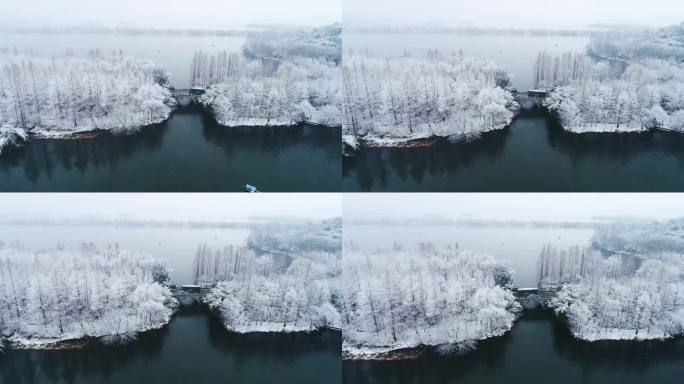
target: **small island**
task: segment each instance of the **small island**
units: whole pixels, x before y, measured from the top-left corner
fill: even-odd
[[[398,244],[392,249],[369,253],[361,251],[351,243],[344,251],[343,352],[344,358],[355,360],[416,358],[423,349],[435,350],[440,353],[462,353],[475,348],[478,341],[502,335],[511,330],[522,308],[514,296],[510,270],[505,265],[491,256],[460,250],[457,245],[439,249],[433,243],[425,242],[416,249],[403,249]]]

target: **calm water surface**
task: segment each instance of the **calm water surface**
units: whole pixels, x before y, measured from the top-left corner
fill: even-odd
[[[201,309],[184,309],[175,316],[167,327],[161,330],[145,333],[134,343],[121,347],[109,347],[95,346],[74,350],[32,351],[12,350],[0,356],[0,383],[14,384],[31,383],[179,383],[264,383],[341,383],[340,332],[326,331],[304,334],[260,334],[238,335],[227,332],[220,322]]]
[[[342,365],[344,383],[430,384],[434,383],[485,384],[491,383],[528,384],[554,383],[559,384],[603,384],[607,383],[638,384],[648,383],[669,384],[681,383],[684,372],[684,337],[675,340],[637,343],[631,342],[608,342],[588,343],[575,340],[562,324],[554,320],[553,315],[541,310],[526,311],[510,333],[502,337],[481,342],[477,350],[460,357],[444,357],[434,356],[412,361],[376,362],[356,362],[344,361]]]
[[[684,191],[684,135],[670,132],[660,132],[621,134],[573,134],[562,130],[555,119],[539,111],[531,111],[518,116],[509,127],[501,131],[486,133],[479,141],[457,144],[439,143],[431,147],[411,148],[364,148],[355,156],[346,157],[342,160],[343,186],[344,191],[474,191],[506,192],[585,191]]]
[[[339,191],[341,160],[340,128],[312,126],[280,127],[244,127],[232,128],[220,126],[209,116],[198,108],[191,107],[178,110],[165,123],[145,128],[139,133],[127,136],[112,136],[106,133],[94,139],[70,140],[33,140],[23,147],[12,149],[0,156],[0,191],[102,191],[117,192],[158,191],[162,192],[205,191],[240,191],[243,185],[251,184],[266,192],[327,191]]]

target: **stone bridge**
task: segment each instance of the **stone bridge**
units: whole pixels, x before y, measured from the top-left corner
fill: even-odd
[[[199,101],[199,97],[203,95],[207,91],[203,88],[199,87],[192,87],[183,89],[171,88],[170,91],[172,96],[180,106],[188,106],[192,104],[197,104]]]
[[[550,301],[556,296],[557,292],[556,290],[541,290],[537,288],[519,288],[515,290],[514,289],[513,293],[517,301],[526,309],[531,309],[539,307],[539,306],[546,307]]]
[[[204,296],[209,293],[213,286],[207,285],[183,285],[181,286],[177,286],[172,288],[172,292],[174,297],[183,305],[192,305],[196,303],[201,303]]]
[[[525,110],[529,110],[541,106],[543,101],[548,94],[548,92],[544,90],[530,90],[526,92],[520,92],[514,91],[513,94],[515,101],[519,104],[521,108]]]

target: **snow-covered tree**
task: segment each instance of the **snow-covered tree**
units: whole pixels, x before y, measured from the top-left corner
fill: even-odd
[[[224,52],[214,55],[197,52],[192,62],[192,82],[194,86],[208,88],[206,93],[200,101],[212,110],[218,122],[226,126],[275,125],[290,125],[302,123],[312,123],[333,126],[341,125],[340,68],[341,31],[338,25],[322,29],[252,33],[248,38],[243,49],[244,56],[236,52]]]
[[[499,67],[489,61],[476,59],[457,54],[444,55],[437,51],[430,51],[424,56],[413,56],[409,55],[386,57],[350,53],[345,56],[343,66],[344,134],[384,143],[436,136],[471,136],[492,130],[501,129],[509,125],[518,107],[509,88],[509,76]]]
[[[454,246],[438,249],[431,243],[423,243],[416,249],[404,250],[398,245],[394,249],[372,252],[360,251],[353,243],[345,246],[343,261],[343,351],[358,357],[366,357],[398,349],[415,347],[423,345],[440,346],[444,351],[458,349],[466,343],[500,335],[510,330],[521,308],[513,296],[510,273],[506,266],[490,256],[463,251]]]
[[[2,51],[0,55],[0,148],[26,140],[28,134],[57,137],[81,131],[107,130],[119,133],[134,132],[143,126],[158,123],[168,118],[175,102],[170,95],[165,73],[149,61],[140,60],[118,53],[109,54],[93,51],[84,56],[67,55],[49,58],[36,57],[29,54]]]
[[[251,235],[247,246],[228,246],[221,249],[212,249],[202,244],[196,252],[193,270],[195,281],[199,284],[215,284],[203,301],[219,313],[227,329],[237,332],[307,331],[326,326],[339,327],[341,323],[339,305],[340,247],[341,227],[339,218],[318,223],[290,223],[286,226],[270,225]]]
[[[591,249],[572,248],[566,251],[545,247],[542,253],[541,286],[557,285],[561,288],[549,304],[556,314],[564,318],[575,337],[590,341],[606,339],[659,339],[684,334],[684,255],[671,253],[652,253],[637,255],[615,255],[604,257]]]
[[[168,272],[161,262],[145,254],[138,254],[112,247],[98,250],[93,244],[84,244],[79,250],[58,249],[37,251],[30,251],[17,246],[0,249],[0,333],[11,342],[26,345],[38,345],[77,338],[111,336],[144,331],[161,327],[169,321],[177,303],[167,286]]]

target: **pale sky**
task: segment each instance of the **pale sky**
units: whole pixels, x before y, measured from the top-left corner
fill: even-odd
[[[0,219],[32,218],[61,219],[88,217],[95,217],[105,219],[125,219],[184,221],[242,221],[255,216],[286,217],[325,219],[341,216],[341,195],[330,193],[308,194],[268,193],[257,194],[239,193],[205,194],[146,193],[142,194],[112,193],[80,193],[72,194],[54,193],[50,194],[14,193],[3,193],[0,199]]]
[[[186,29],[237,28],[243,27],[247,24],[260,23],[319,26],[341,21],[341,0],[156,0],[3,0],[0,9],[0,23],[11,23],[11,26],[68,26],[90,24],[110,27],[119,26],[170,28]]]
[[[343,219],[348,220],[375,218],[405,218],[429,216],[438,216],[448,219],[466,218],[526,221],[530,220],[547,221],[586,221],[598,216],[626,216],[661,219],[684,217],[684,194],[669,194],[647,193],[640,194],[620,193],[545,193],[541,194],[523,193],[474,193],[454,193],[450,194],[430,193],[366,193],[362,194],[344,194]]]
[[[680,23],[684,21],[684,1],[677,0],[535,0],[364,0],[344,0],[343,17],[345,25],[362,24],[415,25],[436,23],[451,27],[466,24],[471,26],[529,28],[581,28],[593,23],[634,24],[652,26],[660,26]]]

